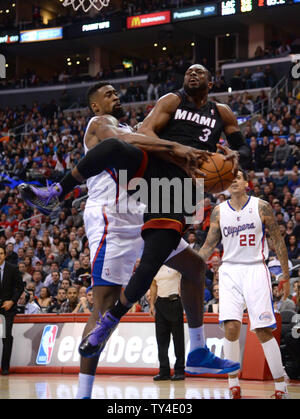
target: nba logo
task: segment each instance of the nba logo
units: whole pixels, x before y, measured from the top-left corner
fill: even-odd
[[[44,328],[39,348],[36,360],[37,365],[47,365],[50,363],[54,347],[58,326],[54,325],[48,325],[44,327]]]

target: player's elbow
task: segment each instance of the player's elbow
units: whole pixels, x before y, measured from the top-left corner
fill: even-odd
[[[153,136],[151,137],[155,136],[155,132],[150,128],[146,126],[142,126],[138,129],[137,133],[140,134],[142,134],[148,136]]]

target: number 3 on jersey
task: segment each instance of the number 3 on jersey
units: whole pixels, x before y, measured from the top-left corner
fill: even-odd
[[[240,246],[247,246],[247,245],[251,246],[255,246],[255,234],[249,234],[249,236],[245,235],[247,234],[244,234],[240,235]]]
[[[203,132],[204,136],[199,136],[200,141],[204,142],[208,141],[208,139],[211,133],[211,130],[207,128],[205,128],[204,130],[203,128],[202,134]]]

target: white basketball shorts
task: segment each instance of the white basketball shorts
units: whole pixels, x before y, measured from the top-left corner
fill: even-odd
[[[126,286],[133,272],[133,269],[137,259],[141,257],[143,250],[144,242],[141,236],[141,228],[143,224],[143,215],[141,214],[134,217],[136,221],[142,224],[132,224],[132,213],[128,218],[130,222],[129,224],[125,216],[121,219],[98,207],[90,207],[85,209],[84,216],[85,229],[89,244],[92,278],[91,286],[106,285],[119,285]],[[177,248],[170,254],[169,259],[187,248],[189,244],[182,238]]]
[[[274,315],[272,299],[272,291],[270,274],[266,265],[262,262],[250,264],[233,264],[225,261],[219,268],[219,319],[220,323],[229,320],[237,320],[242,322],[244,308],[247,308],[250,321],[250,329],[269,327],[276,328],[276,320]]]

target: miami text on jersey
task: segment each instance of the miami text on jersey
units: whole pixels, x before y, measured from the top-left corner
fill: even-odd
[[[191,121],[197,123],[197,124],[207,126],[207,127],[214,128],[214,127],[216,123],[216,119],[205,116],[202,116],[197,113],[191,112],[178,108],[176,111],[174,118],[176,121],[177,119]]]

